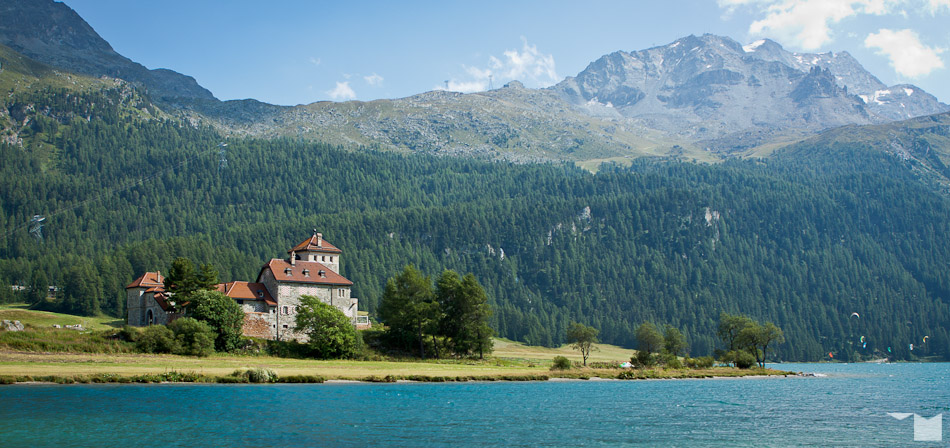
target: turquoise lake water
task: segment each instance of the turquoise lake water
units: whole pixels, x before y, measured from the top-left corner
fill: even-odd
[[[0,387],[0,447],[205,446],[291,447],[358,446],[553,446],[722,446],[856,446],[950,446],[950,432],[944,424],[943,441],[914,442],[914,417],[898,421],[887,412],[915,413],[927,418],[950,411],[950,364],[781,364],[780,369],[826,374],[816,378],[785,378],[624,381],[271,385],[17,385]]]

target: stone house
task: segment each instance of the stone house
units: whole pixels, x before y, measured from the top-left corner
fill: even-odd
[[[160,272],[147,272],[136,279],[126,287],[127,299],[128,324],[132,326],[144,326],[156,324],[166,325],[179,316],[175,311],[172,303],[167,296],[164,287],[164,278]]]
[[[342,311],[359,328],[369,328],[368,315],[358,312],[358,300],[351,295],[352,282],[338,273],[342,251],[323,239],[322,234],[315,231],[312,236],[289,250],[287,259],[273,259],[264,264],[259,273],[256,282],[234,281],[216,285],[218,291],[234,299],[245,312],[244,335],[281,340],[291,339],[304,340],[306,336],[295,331],[295,319],[302,295],[312,295]],[[164,280],[160,273],[147,272],[127,286],[129,324],[136,326],[155,324],[166,324],[176,318],[163,284]]]

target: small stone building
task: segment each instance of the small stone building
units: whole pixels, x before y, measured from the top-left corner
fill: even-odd
[[[180,315],[174,312],[174,308],[164,290],[164,278],[160,272],[147,272],[136,279],[126,287],[127,297],[128,324],[134,326],[144,326],[156,324],[166,325]]]
[[[218,291],[234,299],[245,311],[244,334],[249,336],[283,340],[288,339],[304,340],[305,336],[295,331],[295,321],[301,295],[310,295],[336,307],[352,320],[356,328],[369,328],[367,314],[358,312],[358,300],[351,295],[352,282],[339,274],[341,250],[324,240],[321,234],[314,231],[312,236],[289,250],[287,259],[271,259],[261,268],[256,282],[235,281],[216,285]],[[176,317],[163,284],[164,279],[159,272],[147,272],[127,286],[129,325],[139,326],[158,324],[166,324]]]

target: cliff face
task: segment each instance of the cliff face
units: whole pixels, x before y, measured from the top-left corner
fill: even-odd
[[[192,78],[167,69],[150,70],[117,53],[74,11],[66,5],[52,0],[0,0],[0,43],[5,45],[30,58],[57,68],[77,73],[99,77],[104,76],[124,79],[142,87],[156,100],[171,100],[175,98],[204,99],[214,99],[213,95],[201,86]]]

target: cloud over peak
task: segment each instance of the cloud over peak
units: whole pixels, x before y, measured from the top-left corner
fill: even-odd
[[[326,92],[326,94],[330,96],[334,101],[351,100],[356,98],[356,94],[354,90],[349,86],[349,81],[344,82],[336,82],[336,87]]]
[[[899,30],[881,29],[876,33],[869,34],[863,44],[868,48],[876,49],[877,53],[888,57],[891,65],[897,73],[913,78],[926,75],[937,69],[943,68],[944,64],[939,55],[946,50],[939,48],[930,47],[923,44],[915,31],[908,29]]]
[[[560,81],[556,71],[556,66],[553,55],[540,53],[536,45],[529,44],[526,38],[522,37],[522,49],[510,49],[503,52],[501,57],[489,56],[487,66],[483,67],[463,66],[467,79],[456,79],[448,80],[446,85],[435,86],[436,90],[446,89],[459,92],[468,93],[488,90],[489,84],[500,85],[512,80],[518,80],[531,87],[548,87]]]
[[[756,5],[766,14],[764,18],[754,21],[749,28],[750,35],[771,35],[800,47],[805,50],[816,50],[833,40],[832,26],[848,18],[859,15],[883,15],[892,12],[895,7],[903,2],[899,0],[719,0],[720,7],[733,8],[744,5]]]

